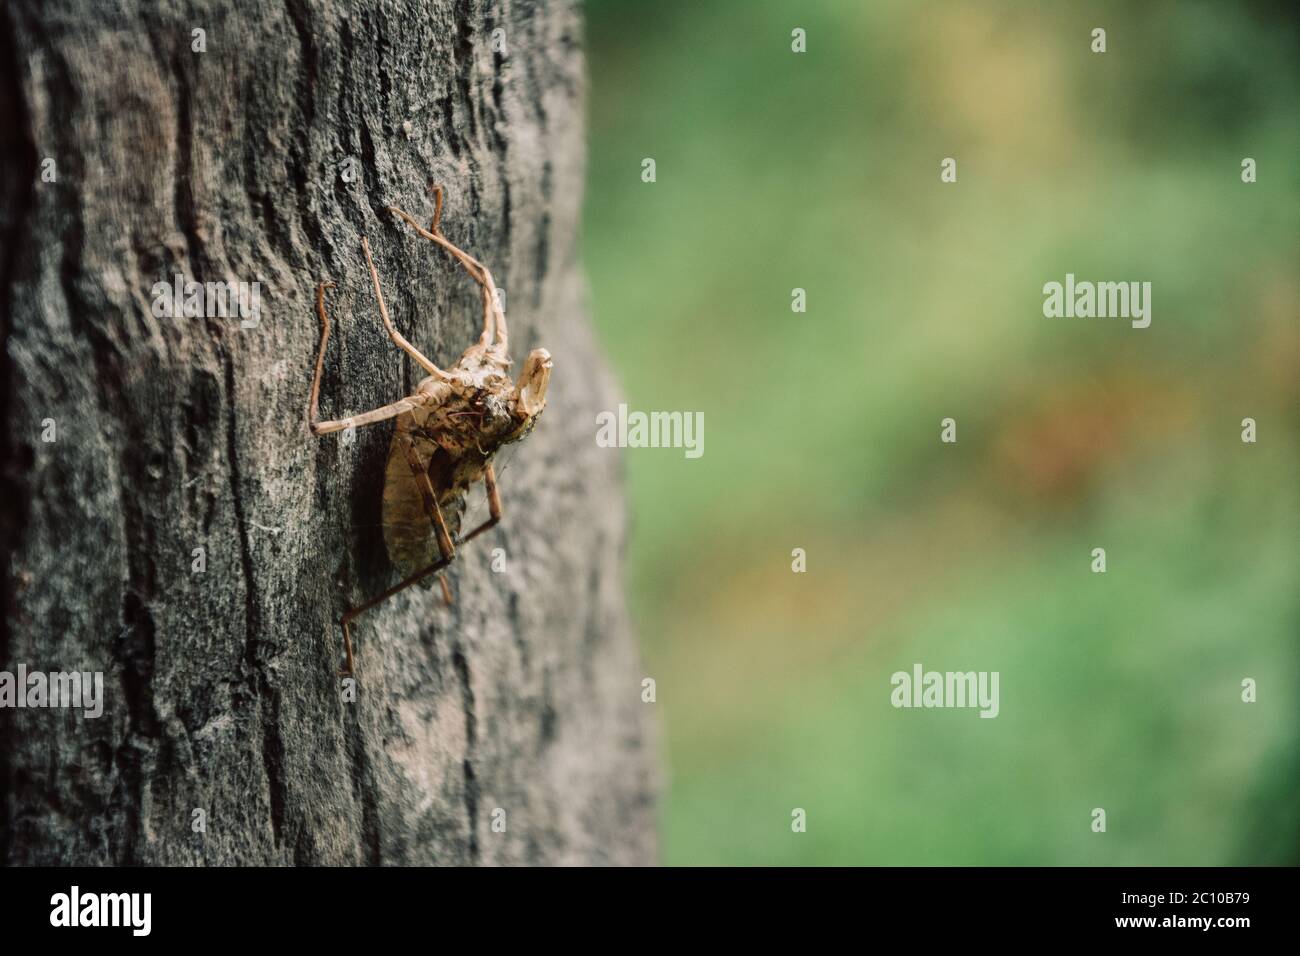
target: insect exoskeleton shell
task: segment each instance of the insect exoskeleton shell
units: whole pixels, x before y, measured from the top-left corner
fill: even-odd
[[[458,531],[465,497],[450,486],[451,459],[436,443],[413,427],[408,432],[399,425],[391,443],[385,473],[382,509],[383,538],[389,558],[404,578],[428,566],[441,557],[437,540],[424,499],[401,441],[405,436],[409,439],[439,499],[439,505],[450,534],[454,537]],[[405,424],[409,427],[415,424],[409,419]]]

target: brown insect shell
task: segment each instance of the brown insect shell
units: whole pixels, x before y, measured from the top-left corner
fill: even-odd
[[[483,478],[484,468],[501,445],[517,435],[520,423],[515,417],[516,390],[506,373],[506,363],[472,355],[472,351],[443,379],[431,376],[421,381],[411,399],[415,407],[397,417],[386,470],[382,514],[385,545],[392,563],[406,576],[433,563],[440,556],[421,486],[412,469],[411,458],[413,454],[428,479],[453,538],[457,534],[468,488]]]

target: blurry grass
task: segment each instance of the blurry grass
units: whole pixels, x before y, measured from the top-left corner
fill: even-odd
[[[657,677],[671,783],[663,814],[668,863],[1149,863],[1294,862],[1300,834],[1292,793],[1297,757],[1300,398],[1300,191],[1296,37],[1270,24],[1268,5],[1160,4],[1052,11],[1022,4],[633,4],[589,3],[592,120],[585,251],[597,322],[633,408],[704,411],[706,455],[697,461],[665,449],[627,452],[634,525],[630,583],[649,673]],[[936,669],[1001,670],[1002,715],[891,709],[888,675],[917,661]],[[1115,320],[1044,320],[1040,286],[1069,272],[1082,278],[1151,280],[1155,318],[1145,331]],[[1107,25],[1110,53],[1088,54],[1088,31]],[[1242,185],[1238,165],[1247,154],[1259,161],[1260,183]],[[959,183],[939,185],[939,159],[958,157]],[[1260,421],[1260,445],[1239,442],[1241,417]],[[958,419],[958,445],[937,442],[942,417]],[[808,29],[809,54],[789,53],[791,27]],[[1110,572],[1089,574],[1089,551],[1107,547]],[[1089,833],[1091,807],[1108,809],[1109,834]],[[1259,680],[1260,703],[1239,703],[1243,676]],[[790,808],[809,810],[809,833],[790,833]],[[790,573],[791,548],[808,548],[808,574]],[[808,289],[808,313],[790,313],[792,288]],[[639,181],[644,156],[656,158],[658,182]]]

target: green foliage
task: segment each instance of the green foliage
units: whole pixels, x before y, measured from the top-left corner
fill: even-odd
[[[656,677],[671,785],[663,814],[668,863],[1042,863],[1189,864],[1297,862],[1299,574],[1300,193],[1299,53],[1277,7],[1209,3],[1075,7],[998,3],[738,3],[588,4],[592,138],[584,251],[598,324],[633,409],[704,411],[705,456],[651,449],[626,452],[633,505],[632,591],[649,674]],[[889,705],[889,675],[918,661],[937,669],[1001,671],[1002,715],[990,721],[967,711],[897,711]],[[1153,282],[1153,324],[1044,318],[1041,286],[1065,276]],[[939,420],[959,421],[957,445],[939,443]],[[940,184],[939,161],[958,159],[958,183]],[[1090,550],[1107,548],[1109,572],[1089,573]],[[1259,421],[1259,444],[1239,441],[1244,416]],[[791,548],[808,549],[808,573],[790,573]],[[1241,678],[1259,681],[1259,703],[1240,702]],[[1107,28],[1108,52],[1089,53],[1090,30]],[[1091,834],[1089,811],[1107,808],[1108,833]],[[808,810],[808,833],[790,832],[791,808]],[[807,29],[808,53],[790,52],[790,29]],[[1240,182],[1243,156],[1258,161],[1259,182]],[[640,182],[642,158],[656,159],[657,183]],[[791,313],[793,288],[807,289],[808,312]]]

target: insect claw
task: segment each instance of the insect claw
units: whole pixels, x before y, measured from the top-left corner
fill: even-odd
[[[436,235],[440,233],[440,220],[443,203],[443,190],[441,184],[431,183],[430,189],[435,201],[435,211],[431,223],[430,231]]]

